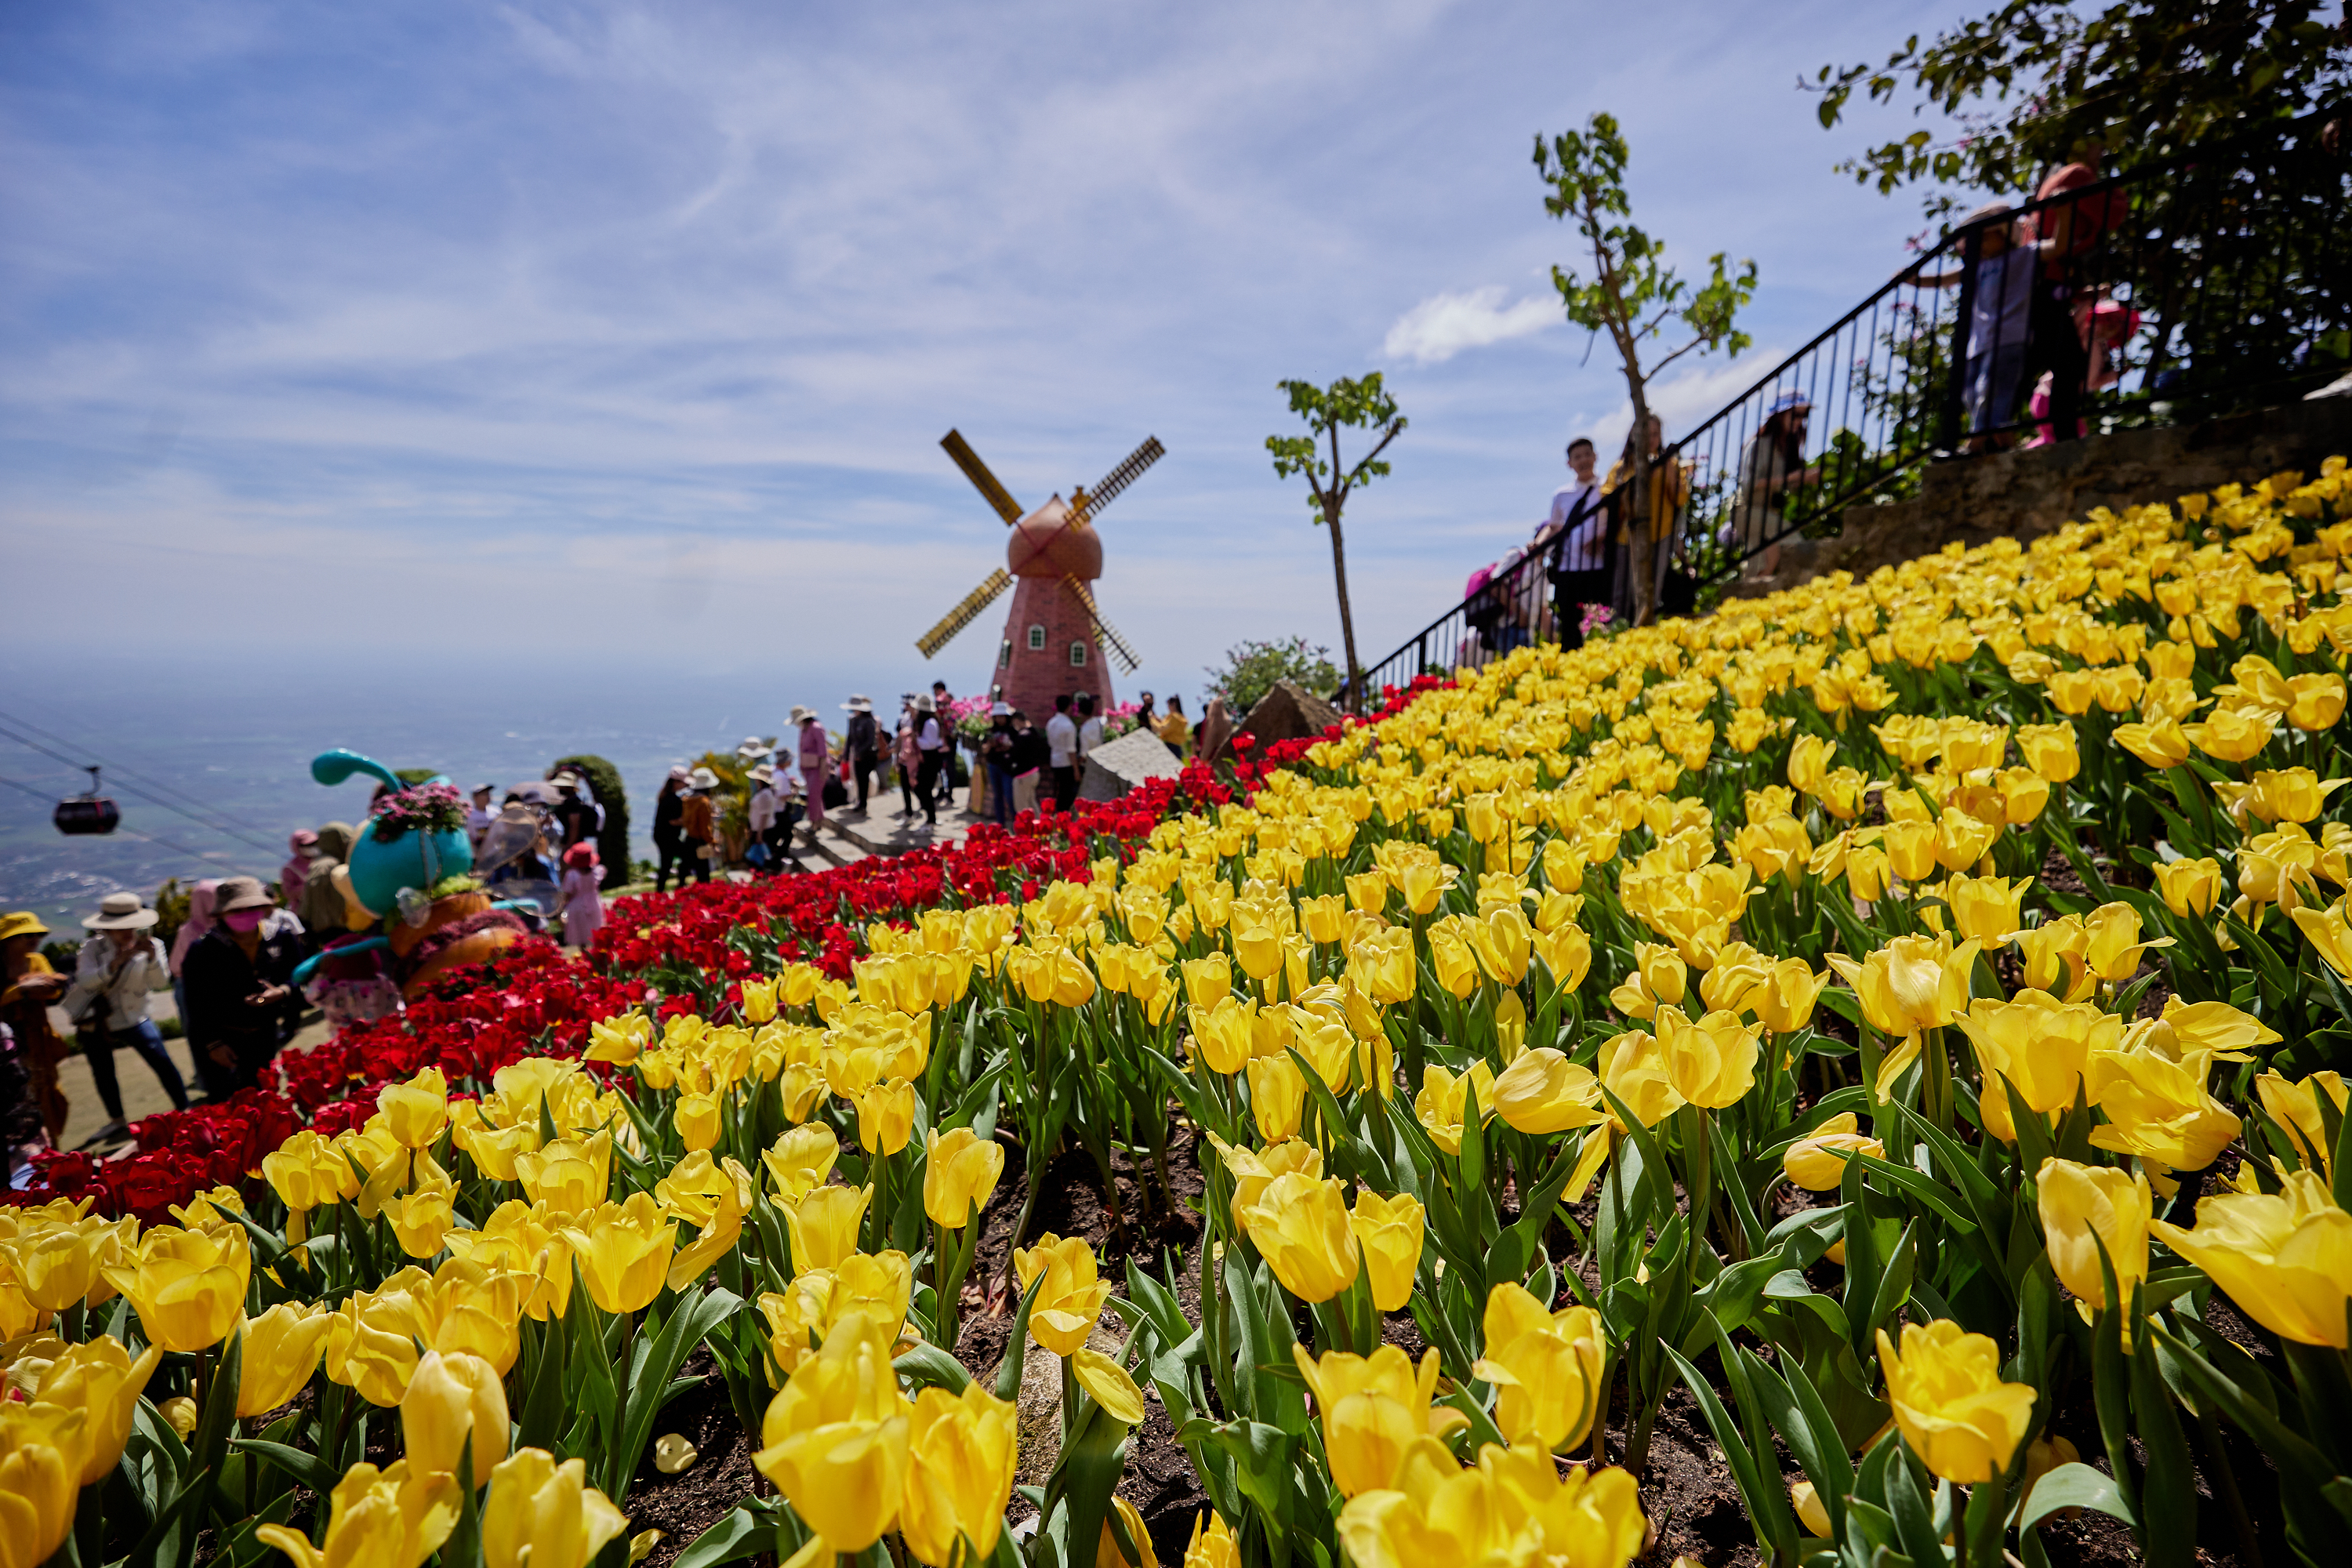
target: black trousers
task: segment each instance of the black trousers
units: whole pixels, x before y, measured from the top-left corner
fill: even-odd
[[[1582,628],[1583,611],[1587,605],[1608,605],[1611,599],[1613,573],[1606,566],[1564,571],[1551,574],[1555,595],[1554,615],[1560,647],[1570,649],[1581,647],[1585,639]]]
[[[920,801],[927,823],[935,824],[940,794],[939,780],[943,770],[944,753],[940,751],[929,751],[922,753],[919,767],[916,793]]]
[[[1076,798],[1079,782],[1077,769],[1073,766],[1051,767],[1055,800],[1059,810],[1068,812]]]
[[[2071,290],[2065,284],[2038,280],[2029,313],[2028,337],[2020,389],[2011,407],[2022,411],[2030,402],[2032,385],[2045,370],[2053,379],[2048,409],[2053,439],[2065,442],[2078,438],[2081,402],[2090,363],[2071,309]]]
[[[666,890],[674,868],[678,868],[681,884],[686,873],[679,864],[683,852],[683,841],[678,836],[656,836],[655,843],[658,858],[656,875],[656,892]]]
[[[871,790],[878,766],[877,759],[872,753],[862,753],[856,756],[853,763],[853,769],[857,784],[856,807],[862,814],[867,807]]]
[[[701,853],[706,847],[704,841],[689,836],[681,840],[682,868],[680,874],[680,886],[689,879],[707,883],[711,878],[712,861]]]

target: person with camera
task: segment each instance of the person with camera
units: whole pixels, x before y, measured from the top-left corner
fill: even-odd
[[[61,1005],[76,1025],[83,1056],[109,1120],[89,1141],[93,1145],[119,1141],[127,1131],[114,1059],[116,1047],[127,1044],[153,1072],[175,1108],[184,1110],[188,1102],[184,1081],[165,1049],[160,1029],[150,1016],[150,996],[171,988],[170,964],[163,945],[149,933],[160,917],[133,892],[107,894],[99,913],[81,921],[92,934],[80,947],[74,978]]]
[[[271,921],[276,905],[256,878],[237,877],[222,879],[216,892],[217,924],[190,949],[183,974],[188,1006],[186,1030],[201,1079],[212,1100],[222,1100],[256,1084],[291,1033],[292,973],[303,955],[299,922]]]

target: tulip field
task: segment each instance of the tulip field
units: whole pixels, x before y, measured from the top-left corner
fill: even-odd
[[[1741,1558],[1780,1564],[2028,1564],[2101,1558],[2338,1565],[2352,1559],[2352,1140],[2340,1068],[2352,1054],[2352,760],[2343,743],[2352,513],[2342,462],[1879,571],[1418,683],[1376,715],[1071,818],[1050,815],[903,861],[621,902],[585,962],[532,948],[300,1058],[274,1092],[142,1124],[133,1162],[56,1157],[0,1220],[0,1563],[570,1567],[636,1562],[1231,1568],[1616,1567],[1663,1548],[1676,1504],[1652,1463],[1668,1416],[1693,1424],[1747,1517]],[[670,1402],[717,1386],[751,1458],[742,1493],[690,1540],[634,1523],[634,1496],[697,1461]],[[1119,1489],[1149,1425],[1182,1451],[1205,1507],[1150,1520]],[[1055,1235],[1049,1169],[1090,1184],[1098,1235]]]

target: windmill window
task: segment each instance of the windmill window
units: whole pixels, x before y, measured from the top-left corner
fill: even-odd
[[[1085,641],[1073,641],[1069,646],[1069,663],[1074,668],[1085,667],[1087,662],[1087,648]]]
[[[1003,669],[1009,668],[1013,647],[1012,640],[1008,638],[1002,639],[998,668]]]
[[[1028,647],[1031,651],[1043,651],[1046,643],[1046,628],[1042,625],[1032,625],[1028,629]]]

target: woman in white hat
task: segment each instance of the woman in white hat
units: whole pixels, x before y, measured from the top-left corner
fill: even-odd
[[[689,775],[680,821],[684,863],[680,887],[688,879],[708,883],[711,877],[713,847],[718,838],[716,807],[711,796],[720,783],[716,773],[707,767],[696,767]]]
[[[81,921],[93,936],[81,945],[75,977],[62,1002],[65,1012],[76,1020],[84,1058],[109,1121],[89,1142],[111,1142],[127,1131],[113,1056],[116,1046],[128,1044],[154,1073],[176,1110],[188,1106],[184,1084],[165,1049],[159,1028],[149,1015],[151,994],[171,989],[171,968],[163,946],[150,933],[159,916],[133,892],[107,894],[98,913]]]

